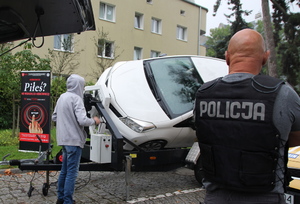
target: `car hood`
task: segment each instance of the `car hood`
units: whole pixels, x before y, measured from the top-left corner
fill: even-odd
[[[120,66],[115,66],[110,69],[112,69],[110,74],[109,83],[112,99],[122,111],[124,115],[122,116],[129,116],[136,119],[141,119],[145,121],[159,122],[169,120],[168,116],[164,112],[157,102],[150,89],[147,82],[143,66],[143,60],[139,60],[135,61],[130,61],[125,63]]]

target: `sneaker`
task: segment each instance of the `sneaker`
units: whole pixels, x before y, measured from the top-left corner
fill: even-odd
[[[56,204],[63,204],[65,202],[62,200],[58,199],[56,202]]]

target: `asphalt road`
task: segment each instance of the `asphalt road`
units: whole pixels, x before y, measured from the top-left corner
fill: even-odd
[[[77,204],[94,204],[98,203],[105,204],[134,203],[143,204],[199,204],[203,199],[205,195],[205,191],[196,181],[192,170],[185,168],[181,168],[170,171],[164,172],[131,172],[129,182],[126,182],[125,176],[125,172],[91,172],[81,171],[78,176],[74,198]],[[0,203],[7,204],[48,204],[56,202],[56,182],[60,172],[50,172],[49,181],[50,187],[46,196],[43,193],[43,185],[46,181],[46,172],[42,171],[38,172],[21,172],[17,170],[12,171],[10,175],[5,175],[4,170],[0,176]],[[28,193],[30,184],[34,189],[29,198]]]

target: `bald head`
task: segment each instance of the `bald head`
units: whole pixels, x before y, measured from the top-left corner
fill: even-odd
[[[234,34],[229,42],[227,52],[226,50],[225,56],[227,63],[229,66],[229,72],[232,73],[242,72],[247,73],[258,74],[263,66],[266,62],[270,52],[265,52],[265,48],[264,41],[261,35],[257,32],[251,29],[244,29]]]

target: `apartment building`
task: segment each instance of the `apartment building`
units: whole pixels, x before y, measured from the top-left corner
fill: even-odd
[[[206,27],[206,19],[207,9],[197,4],[192,0],[91,0],[96,27],[96,31],[89,31],[78,34],[70,34],[45,37],[44,44],[41,48],[34,48],[33,52],[37,54],[41,57],[48,55],[51,49],[53,53],[64,52],[70,53],[75,56],[69,64],[79,66],[74,72],[85,77],[87,81],[95,81],[100,75],[103,70],[99,65],[105,66],[118,61],[123,61],[156,57],[162,55],[206,55],[205,47],[200,45],[200,37],[205,33]],[[40,39],[37,39],[37,45]]]

